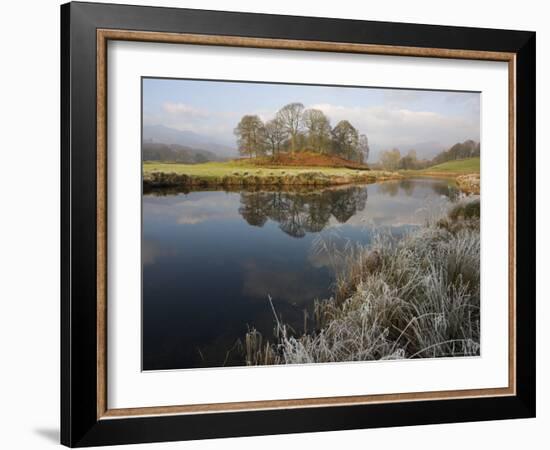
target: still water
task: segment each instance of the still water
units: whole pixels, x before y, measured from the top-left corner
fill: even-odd
[[[143,370],[150,370],[243,365],[238,343],[250,327],[256,328],[267,338],[273,336],[274,316],[268,299],[269,295],[277,313],[299,333],[303,330],[304,314],[311,311],[314,300],[330,297],[338,264],[331,249],[342,249],[354,243],[368,244],[374,232],[386,231],[398,235],[422,224],[456,197],[457,192],[450,181],[433,179],[407,179],[376,184],[319,190],[238,192],[208,191],[181,193],[158,191],[144,195],[142,248],[143,284]]]

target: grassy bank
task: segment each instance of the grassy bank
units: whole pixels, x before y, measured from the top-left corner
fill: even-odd
[[[253,329],[248,332],[245,339],[246,364],[253,365],[328,362],[479,355],[480,321],[480,278],[479,201],[457,205],[445,217],[396,240],[389,236],[380,236],[369,247],[356,247],[346,252],[346,263],[342,269],[332,298],[315,302],[315,317],[312,331],[297,335],[276,316],[275,323],[275,338],[268,340]]]
[[[468,174],[473,173],[480,173],[480,158],[478,157],[460,160],[450,161],[427,168],[425,171],[431,173],[446,173],[456,175]]]
[[[480,158],[477,157],[460,160],[450,161],[420,170],[403,170],[398,173],[406,177],[416,176],[439,177],[446,177],[455,179],[458,188],[467,193],[480,194]]]
[[[480,158],[478,157],[460,160],[450,161],[420,170],[403,170],[399,172],[404,175],[414,175],[435,176],[440,177],[442,176],[455,177],[463,175],[480,173]]]
[[[281,166],[257,165],[253,161],[241,160],[222,162],[212,162],[201,164],[176,164],[153,162],[143,162],[143,181],[145,187],[166,187],[185,186],[198,187],[221,186],[269,186],[304,185],[319,186],[340,185],[356,183],[370,183],[382,180],[401,178],[401,175],[394,172],[354,169],[343,167],[327,167]]]

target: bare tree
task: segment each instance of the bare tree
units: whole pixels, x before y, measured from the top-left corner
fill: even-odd
[[[291,143],[291,150],[293,153],[296,149],[296,139],[302,128],[302,116],[304,108],[304,104],[295,102],[286,105],[278,111],[276,116],[278,120],[280,120],[289,136]]]
[[[306,128],[308,135],[308,139],[309,143],[316,152],[325,153],[330,143],[330,137],[331,129],[329,120],[325,114],[319,109],[309,109],[304,111],[302,118],[304,127]]]
[[[365,134],[361,134],[360,136],[359,134],[358,149],[360,162],[365,162],[367,161],[369,156],[370,150],[368,139],[368,138]]]
[[[357,155],[359,136],[357,131],[350,122],[346,120],[342,120],[332,129],[332,138],[335,152],[340,155],[349,160],[357,159]]]
[[[254,154],[256,157],[264,152],[265,132],[265,128],[263,123],[257,115],[244,115],[234,131],[234,133],[237,137],[238,149],[241,155],[248,155],[251,159]]]
[[[380,159],[382,165],[384,169],[391,170],[395,170],[398,168],[401,157],[400,151],[395,148],[393,149],[382,152]]]
[[[264,134],[267,145],[270,149],[273,157],[274,157],[279,153],[281,144],[288,138],[288,134],[285,129],[280,119],[276,117],[265,124],[265,134]]]

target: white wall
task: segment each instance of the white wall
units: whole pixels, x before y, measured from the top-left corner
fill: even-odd
[[[12,449],[39,449],[55,446],[58,440],[59,404],[59,134],[59,0],[28,0],[17,2],[4,2],[0,22],[2,64],[0,88],[0,196],[3,206],[0,217],[0,296],[2,309],[0,316],[1,369],[0,374],[0,447]],[[133,0],[129,3],[212,9],[455,25],[532,30],[537,31],[537,42],[538,214],[538,230],[549,226],[544,196],[550,193],[547,186],[543,186],[543,168],[550,164],[549,139],[548,124],[549,78],[550,31],[544,2],[534,0],[489,2],[466,0],[452,4],[433,0],[370,2],[347,0],[314,2],[290,0],[265,1],[241,0],[145,1]],[[325,448],[398,448],[445,449],[484,448],[515,449],[520,447],[541,448],[547,443],[550,424],[549,355],[543,343],[550,341],[550,327],[543,328],[543,318],[548,316],[548,288],[538,284],[538,419],[325,433],[167,444],[143,445],[138,448],[226,449]],[[550,264],[545,254],[550,250],[548,233],[538,233],[538,279],[547,278]]]

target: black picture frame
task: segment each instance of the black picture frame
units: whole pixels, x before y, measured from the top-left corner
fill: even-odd
[[[535,417],[535,174],[535,48],[536,36],[534,32],[303,17],[72,2],[61,7],[61,443],[71,447],[306,432]],[[297,40],[504,52],[516,54],[516,237],[516,395],[511,396],[333,406],[201,414],[182,414],[105,419],[97,417],[97,339],[97,216],[96,59],[97,29],[132,30]]]

